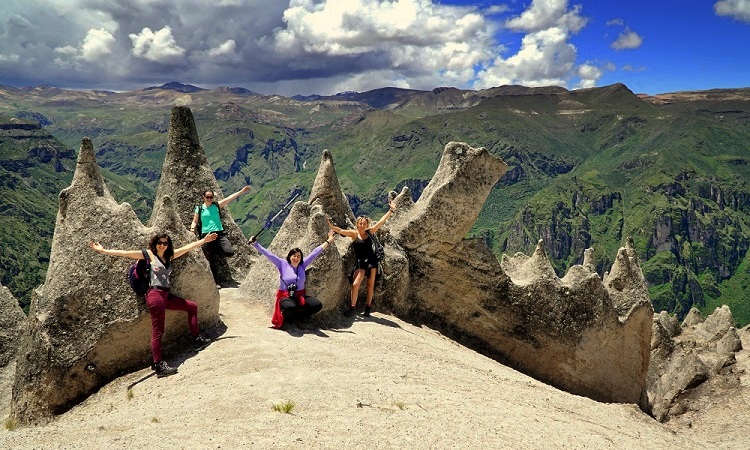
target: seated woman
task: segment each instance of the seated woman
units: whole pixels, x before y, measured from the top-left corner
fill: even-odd
[[[267,250],[257,241],[255,236],[250,238],[249,243],[276,266],[280,274],[280,283],[277,291],[272,320],[272,328],[281,328],[285,321],[292,321],[296,322],[306,319],[320,311],[322,307],[321,302],[313,297],[307,297],[305,288],[306,276],[305,270],[334,240],[334,232],[330,230],[327,241],[315,248],[305,260],[301,249],[295,247],[289,251],[285,260]]]

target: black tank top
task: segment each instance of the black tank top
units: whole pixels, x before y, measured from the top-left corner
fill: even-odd
[[[363,240],[358,236],[353,243],[353,247],[356,258],[360,260],[371,259],[375,259],[375,256],[373,252],[372,247],[371,240],[369,236]]]

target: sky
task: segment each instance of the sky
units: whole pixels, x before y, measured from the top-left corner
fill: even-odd
[[[297,95],[330,95],[345,91],[366,91],[388,86],[425,90],[443,86],[477,90],[501,85],[556,86],[575,89],[623,83],[636,93],[655,94],[687,90],[750,87],[750,0],[493,0],[62,0],[0,0],[0,85],[19,87],[49,85],[69,89],[127,91],[177,81],[205,88],[243,87],[262,94]]]

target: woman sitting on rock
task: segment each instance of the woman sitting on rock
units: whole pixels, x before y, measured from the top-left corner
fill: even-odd
[[[319,312],[322,308],[321,302],[313,297],[307,297],[305,288],[306,276],[305,270],[334,240],[333,231],[329,231],[329,235],[327,241],[317,247],[304,259],[302,249],[294,248],[289,251],[285,260],[267,250],[257,241],[255,236],[250,238],[249,243],[273,263],[280,272],[280,281],[276,296],[273,315],[271,320],[273,328],[281,328],[285,321],[295,322],[298,327],[305,328],[300,322]]]
[[[371,235],[379,229],[395,210],[395,200],[390,200],[389,209],[374,225],[370,226],[370,219],[365,216],[361,216],[356,219],[356,230],[343,229],[336,226],[328,219],[329,228],[339,234],[351,238],[356,261],[352,275],[349,277],[352,284],[351,290],[350,307],[344,314],[349,317],[355,314],[359,288],[364,278],[368,277],[366,303],[364,316],[369,317],[371,310],[376,278],[379,274],[379,262],[373,250]]]
[[[152,368],[159,378],[177,373],[177,369],[169,366],[162,358],[161,343],[165,328],[165,309],[187,311],[188,324],[197,350],[204,347],[211,341],[206,337],[200,334],[197,315],[198,306],[194,302],[177,296],[169,292],[170,284],[169,278],[173,268],[172,261],[197,248],[208,242],[214,241],[218,236],[214,233],[209,234],[201,239],[174,250],[171,239],[167,234],[161,233],[152,237],[149,243],[148,255],[151,268],[149,272],[150,286],[145,296],[146,303],[150,311],[152,328],[151,341],[152,354],[154,362]],[[98,242],[91,242],[91,248],[101,254],[132,258],[138,260],[143,259],[143,254],[141,250],[128,250],[106,249]]]

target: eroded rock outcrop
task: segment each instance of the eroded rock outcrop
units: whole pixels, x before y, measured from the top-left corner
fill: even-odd
[[[216,203],[224,197],[200,143],[194,119],[191,110],[184,106],[173,106],[171,113],[171,118],[168,136],[168,147],[163,167],[159,186],[156,193],[153,214],[148,224],[153,226],[155,218],[159,216],[164,207],[163,200],[167,195],[171,198],[182,224],[189,229],[195,207],[202,202],[202,195],[207,190],[212,190],[216,196]],[[225,233],[235,249],[235,255],[230,258],[205,255],[215,259],[218,281],[222,284],[230,285],[244,278],[251,264],[249,246],[240,228],[234,221],[229,208],[225,207],[220,210]],[[237,186],[238,191],[243,186]]]
[[[5,417],[8,411],[11,398],[12,384],[16,366],[16,356],[21,329],[26,317],[18,303],[7,287],[0,285],[0,418]]]
[[[376,305],[403,318],[437,327],[458,340],[542,380],[571,392],[604,401],[638,403],[644,407],[653,311],[640,267],[631,242],[618,253],[617,261],[603,280],[596,274],[589,250],[583,265],[572,267],[563,279],[557,277],[540,245],[531,257],[520,254],[499,261],[481,239],[465,239],[494,185],[507,169],[506,165],[483,148],[475,149],[463,143],[447,144],[436,173],[417,201],[413,201],[407,188],[390,196],[396,200],[397,210],[378,234],[386,244],[385,273],[375,295]],[[323,217],[329,214],[340,227],[353,228],[353,216],[338,185],[330,154],[325,153],[315,184],[328,194],[311,195],[311,213],[299,202],[269,247],[280,255],[300,243],[307,252],[324,239]],[[344,262],[340,265],[323,262],[308,286],[323,301],[326,311],[333,312],[348,301],[349,284],[346,278],[354,260],[349,240],[338,238],[335,247]],[[268,264],[256,264],[241,288],[249,299],[271,305],[278,281],[277,271]]]
[[[133,249],[144,248],[151,237],[158,232],[168,232],[177,248],[196,239],[187,229],[171,197],[162,196],[148,226],[144,226],[127,203],[118,204],[108,190],[96,162],[91,140],[83,138],[72,185],[61,192],[46,282],[33,293],[27,324],[21,336],[11,409],[12,415],[21,423],[39,423],[65,411],[119,375],[148,366],[151,361],[150,341],[151,325],[144,299],[133,293],[126,279],[126,269],[134,260],[96,254],[89,247],[89,242],[98,241],[108,248]],[[176,261],[172,279],[172,291],[199,304],[199,325],[205,329],[219,324],[219,297],[207,262],[200,251],[194,251]],[[166,353],[190,337],[184,312],[168,312],[163,344]]]
[[[680,327],[675,317],[663,312],[653,318],[653,336],[651,344],[651,365],[648,372],[648,400],[651,413],[658,421],[667,421],[673,416],[683,414],[693,408],[697,398],[707,395],[712,395],[713,387],[707,387],[703,393],[701,387],[709,385],[713,379],[724,388],[740,387],[739,372],[736,368],[736,352],[742,350],[742,343],[730,310],[725,304],[703,320],[698,309],[692,308]]]

